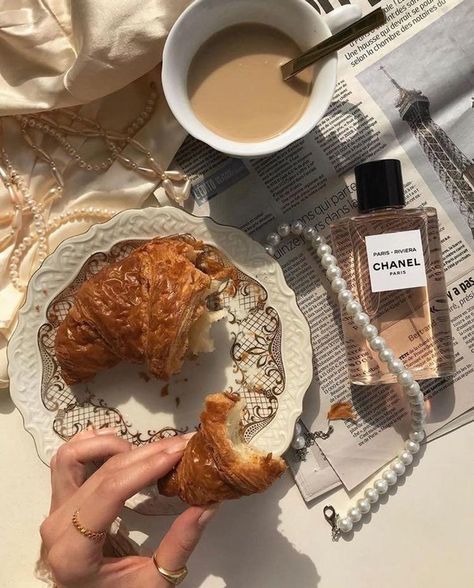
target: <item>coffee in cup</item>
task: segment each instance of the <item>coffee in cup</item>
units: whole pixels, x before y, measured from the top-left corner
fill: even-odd
[[[259,121],[245,125],[245,116],[234,116],[227,106],[222,119],[216,116],[233,98],[223,99],[224,86],[217,93],[209,90],[214,75],[220,74],[219,63],[228,64],[230,50],[226,46],[224,56],[214,55],[202,68],[196,67],[200,51],[204,51],[208,43],[220,45],[220,33],[233,27],[248,39],[254,27],[246,28],[250,23],[262,31],[261,26],[276,29],[277,33],[265,29],[273,44],[277,45],[283,62],[312,47],[338,30],[359,19],[361,15],[360,7],[352,5],[341,6],[323,17],[305,0],[194,0],[173,25],[164,47],[162,70],[163,90],[168,103],[177,120],[187,132],[221,152],[238,157],[257,157],[274,153],[307,134],[324,115],[331,101],[336,86],[337,54],[332,54],[319,61],[314,71],[302,72],[302,92],[294,91],[298,81],[284,83],[279,68],[279,60],[275,60],[274,81],[280,89],[292,90],[291,105],[287,113],[284,98],[282,112],[275,123],[275,113],[270,117],[268,112],[277,102],[271,90],[264,92],[270,99],[261,101],[258,110]],[[198,92],[208,90],[209,104],[198,104]],[[250,105],[249,93],[244,92],[242,83],[238,91],[243,93],[241,109]],[[240,57],[251,58],[248,50],[243,43],[239,51],[248,51]],[[305,94],[309,81],[309,95]]]
[[[278,29],[261,23],[239,23],[215,33],[198,49],[189,67],[187,84],[189,99],[194,113],[206,127],[223,137],[234,141],[245,142],[263,141],[281,134],[293,125],[302,115],[309,101],[314,73],[314,66],[304,70],[297,76],[285,81],[282,76],[281,65],[301,54],[302,50],[293,39]]]

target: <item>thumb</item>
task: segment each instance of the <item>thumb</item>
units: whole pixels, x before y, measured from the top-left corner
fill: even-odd
[[[155,557],[156,562],[162,567],[171,571],[175,571],[184,567],[197,544],[205,527],[214,515],[217,509],[218,505],[216,504],[206,508],[200,507],[190,507],[175,520],[171,527],[162,540],[156,552]]]

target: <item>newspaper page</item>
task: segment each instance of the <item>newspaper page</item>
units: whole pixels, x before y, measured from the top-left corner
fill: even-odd
[[[472,256],[474,224],[474,110],[473,106],[474,16],[471,0],[356,0],[365,14],[377,5],[385,8],[388,23],[339,52],[339,79],[333,100],[324,118],[310,134],[270,157],[248,160],[229,158],[188,136],[176,158],[176,165],[193,176],[193,199],[188,208],[196,215],[209,215],[219,222],[239,227],[261,242],[278,222],[299,219],[313,226],[329,239],[329,224],[356,210],[353,166],[370,159],[397,158],[401,159],[408,207],[434,206],[438,211],[457,367],[455,377],[422,382],[428,413],[426,433],[441,435],[445,426],[455,427],[472,420],[474,371],[474,264]],[[327,430],[326,414],[334,401],[350,400],[358,413],[358,422],[337,421],[329,438],[318,440],[319,449],[312,448],[298,482],[306,499],[314,498],[341,483],[350,491],[396,455],[409,429],[408,407],[398,386],[351,386],[346,371],[339,307],[314,254],[297,236],[282,242],[275,253],[312,329],[314,379],[307,393],[302,420],[311,432]],[[320,13],[329,12],[340,3],[324,0],[310,0]],[[293,463],[297,481],[300,469]],[[419,352],[414,341],[413,352]]]

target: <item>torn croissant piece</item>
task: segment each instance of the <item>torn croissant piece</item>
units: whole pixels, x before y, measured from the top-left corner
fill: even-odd
[[[264,491],[285,471],[286,465],[282,458],[253,448],[242,440],[240,419],[244,403],[238,394],[218,393],[207,396],[204,410],[201,415],[201,425],[199,430],[190,440],[179,463],[173,471],[157,483],[160,493],[166,496],[178,496],[188,504],[201,506]]]
[[[75,298],[75,303],[58,329],[55,341],[55,352],[64,380],[69,384],[89,379],[99,371],[110,367],[122,360],[146,364],[150,372],[160,379],[168,379],[170,375],[179,372],[186,354],[214,350],[208,331],[212,322],[222,317],[222,311],[216,313],[208,309],[207,300],[225,281],[235,279],[235,269],[224,265],[214,250],[185,234],[173,237],[156,239],[136,249],[125,258],[104,268],[82,285]],[[212,257],[212,262],[206,263],[206,256]]]
[[[345,402],[341,401],[333,404],[330,408],[327,415],[327,419],[330,421],[335,420],[351,420],[356,421],[357,417],[352,405],[350,402]]]

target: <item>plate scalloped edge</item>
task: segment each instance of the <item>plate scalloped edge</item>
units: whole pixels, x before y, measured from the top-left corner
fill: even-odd
[[[41,365],[37,337],[38,328],[46,321],[46,311],[51,299],[76,276],[85,260],[93,253],[110,249],[115,243],[124,239],[149,239],[157,236],[181,233],[190,233],[197,238],[215,245],[238,267],[261,282],[268,291],[269,299],[279,312],[282,323],[282,353],[286,376],[285,390],[279,397],[279,407],[272,422],[252,439],[252,446],[281,455],[291,443],[295,421],[302,412],[303,397],[312,380],[312,349],[309,325],[297,304],[295,294],[287,285],[280,264],[266,253],[262,246],[239,229],[218,223],[207,217],[199,217],[170,206],[158,208],[134,209],[121,212],[106,222],[94,225],[86,232],[63,241],[32,276],[28,285],[26,300],[19,313],[18,323],[8,345],[8,366],[12,399],[22,415],[25,429],[32,435],[40,458],[47,464],[62,440],[52,430],[53,414],[43,406],[40,393]]]

